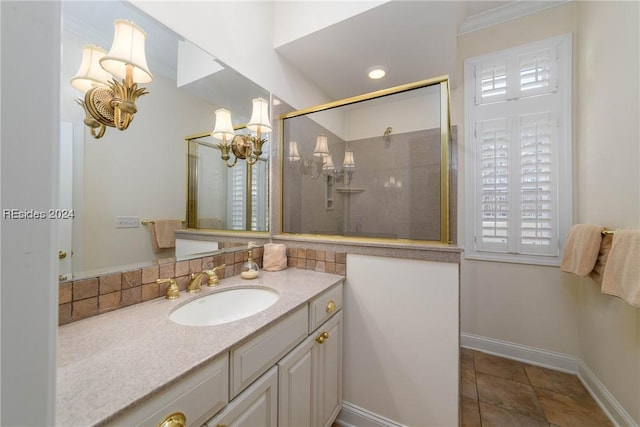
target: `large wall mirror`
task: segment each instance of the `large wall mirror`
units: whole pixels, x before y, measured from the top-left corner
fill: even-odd
[[[186,220],[188,154],[185,136],[213,130],[215,110],[223,106],[233,113],[234,124],[248,123],[252,110],[252,99],[258,97],[270,99],[269,93],[201,49],[128,3],[115,1],[64,1],[62,5],[63,33],[63,52],[61,76],[61,165],[60,184],[62,205],[74,211],[74,218],[60,223],[60,247],[67,255],[61,266],[61,273],[77,278],[98,272],[111,271],[174,256],[173,249],[153,252],[149,227],[142,224],[142,220],[179,219]],[[121,131],[109,127],[102,139],[94,139],[83,124],[84,112],[74,101],[83,95],[68,83],[77,72],[81,62],[83,45],[94,44],[108,50],[113,40],[114,21],[121,18],[133,21],[146,31],[146,57],[154,81],[144,85],[149,93],[139,98],[137,104],[138,111],[128,129]],[[229,191],[230,185],[221,178],[203,190],[201,204],[223,209],[235,199]],[[216,174],[215,169],[229,169],[207,152],[200,161],[202,174]],[[221,211],[212,211],[206,215],[222,220],[210,228],[234,228]],[[251,188],[267,200],[267,187]],[[268,223],[265,207],[264,225]],[[240,167],[236,175],[243,174]]]
[[[449,121],[448,79],[436,78],[287,114],[282,117],[282,229],[284,233],[316,235],[344,236],[349,238],[386,239],[448,243],[451,239],[449,200],[451,135]]]

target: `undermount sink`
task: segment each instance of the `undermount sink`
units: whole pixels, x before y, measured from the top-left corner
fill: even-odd
[[[169,315],[170,320],[185,326],[206,326],[223,324],[244,318],[257,313],[273,305],[279,299],[279,294],[274,290],[262,288],[237,288],[218,292],[194,300],[178,308]]]

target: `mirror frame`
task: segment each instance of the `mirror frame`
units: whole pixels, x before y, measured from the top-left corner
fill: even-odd
[[[270,212],[270,180],[268,179],[267,186],[266,203],[267,225],[267,230],[239,230],[225,229],[197,228],[197,208],[198,204],[197,195],[197,187],[198,189],[197,177],[198,171],[197,162],[191,155],[191,142],[203,138],[210,136],[212,130],[200,133],[189,135],[184,138],[186,145],[186,169],[187,173],[186,180],[186,230],[205,233],[213,235],[242,236],[251,236],[268,238],[270,235],[270,227],[271,223]],[[267,159],[267,178],[271,173],[271,161],[270,156]],[[245,207],[245,217],[249,217],[252,206],[252,202]],[[234,126],[235,131],[241,130],[246,128],[246,124]],[[250,181],[247,181],[245,191],[247,194],[251,193],[250,186]]]
[[[330,239],[345,242],[369,242],[411,244],[447,245],[451,244],[450,191],[451,180],[450,171],[450,152],[452,135],[450,113],[450,91],[448,74],[433,78],[397,86],[311,107],[281,115],[279,119],[280,132],[278,136],[279,164],[279,201],[278,205],[281,213],[284,212],[284,205],[283,190],[285,157],[284,152],[284,124],[286,119],[302,116],[356,103],[421,88],[438,85],[440,86],[440,187],[440,241],[404,239],[393,239],[381,237],[358,237],[338,235],[325,235],[284,232],[284,214],[280,215],[279,224],[281,235],[287,237],[298,236],[314,240],[323,240]]]

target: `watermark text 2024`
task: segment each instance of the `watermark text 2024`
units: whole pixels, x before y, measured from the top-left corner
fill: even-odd
[[[73,209],[50,209],[46,211],[31,209],[3,209],[2,214],[2,218],[15,220],[16,219],[72,219],[76,217]]]

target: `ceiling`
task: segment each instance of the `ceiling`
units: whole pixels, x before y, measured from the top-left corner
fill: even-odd
[[[277,52],[287,61],[301,72],[332,100],[341,99],[374,91],[443,75],[449,75],[454,86],[456,79],[456,41],[459,33],[506,20],[544,8],[555,6],[562,2],[518,1],[437,1],[421,0],[409,1],[393,0],[369,10],[276,48]],[[386,67],[387,75],[378,81],[367,78],[367,70],[376,64]]]
[[[567,0],[468,1],[392,0],[373,8],[277,47],[277,53],[312,82],[332,101],[443,75],[449,75],[453,87],[456,83],[456,50],[457,36],[461,33],[561,4]],[[113,19],[122,17],[133,20],[144,28],[153,43],[147,43],[147,57],[150,69],[175,80],[177,64],[177,44],[180,37],[127,2],[113,1],[103,2],[63,1],[63,20],[65,29],[82,36],[93,43],[108,47],[113,33]],[[199,96],[210,98],[235,110],[242,110],[241,105],[234,108],[229,104],[241,94],[259,91],[259,87],[228,68],[186,88]],[[367,70],[374,65],[386,67],[387,75],[378,81],[367,78]],[[340,1],[326,1],[330,7],[339,7]]]

